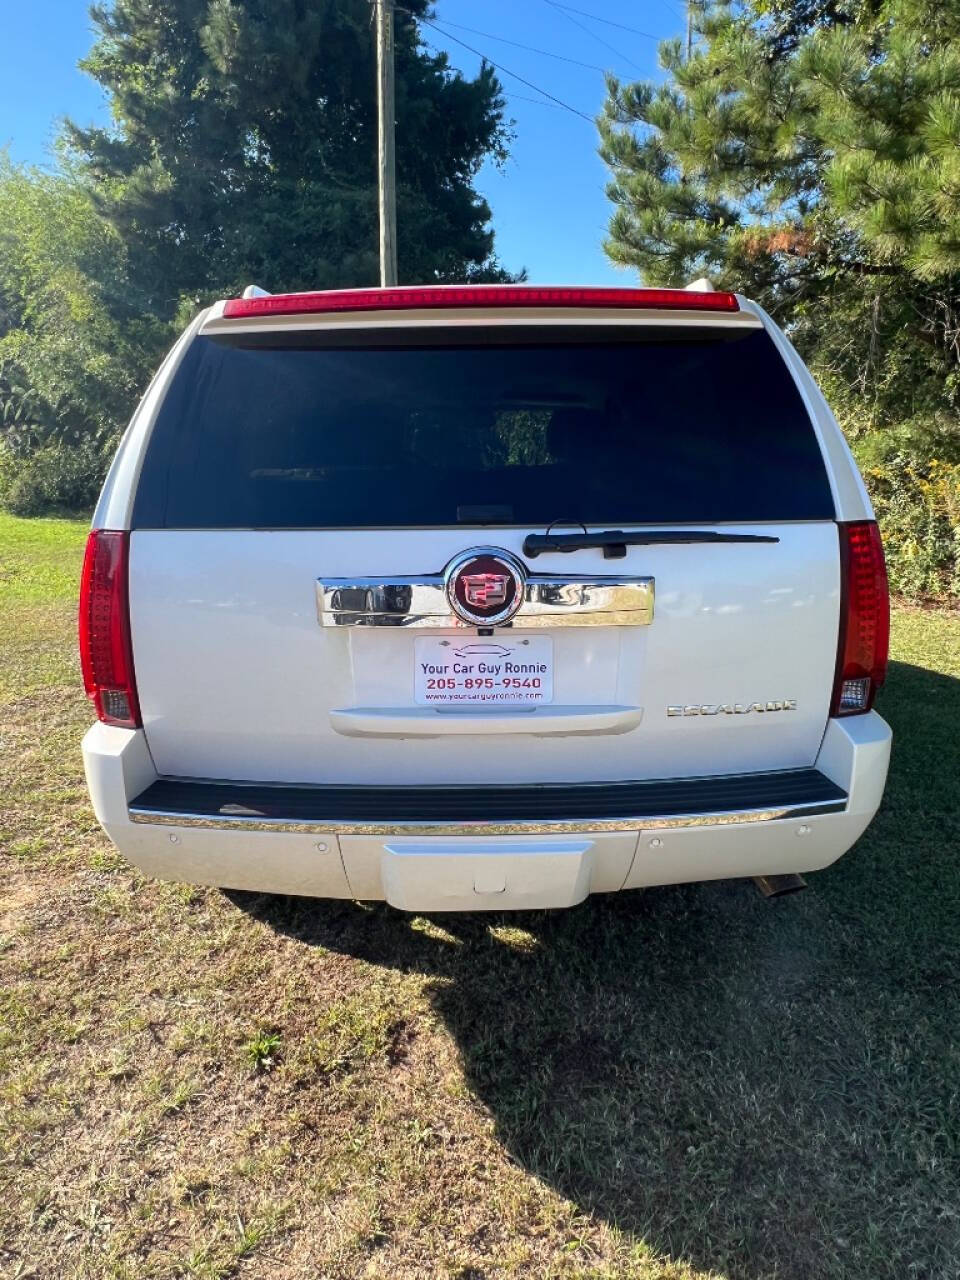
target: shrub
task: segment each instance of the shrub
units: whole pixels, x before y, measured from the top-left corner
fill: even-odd
[[[960,603],[960,464],[902,449],[891,456],[872,460],[862,457],[861,465],[883,535],[891,590],[910,599]]]
[[[87,512],[94,507],[110,458],[89,441],[72,445],[51,442],[30,453],[20,454],[0,445],[0,504],[14,515],[33,516],[62,512]]]

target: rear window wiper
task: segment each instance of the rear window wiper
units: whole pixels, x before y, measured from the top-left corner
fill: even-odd
[[[625,558],[628,546],[684,544],[747,543],[778,543],[780,539],[776,536],[732,533],[698,530],[668,530],[636,531],[609,530],[594,533],[580,532],[564,533],[528,534],[523,543],[523,554],[532,560],[544,552],[568,553],[584,549],[602,549],[605,559]]]

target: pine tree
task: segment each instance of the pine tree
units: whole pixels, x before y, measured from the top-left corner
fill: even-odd
[[[960,380],[960,3],[954,0],[813,0],[797,5],[782,0],[710,0],[701,11],[694,54],[686,62],[679,40],[660,46],[666,83],[622,84],[612,78],[601,126],[601,152],[613,175],[607,191],[615,207],[605,248],[613,261],[637,269],[648,283],[680,283],[704,274],[757,297],[789,323],[807,354],[818,351],[825,368],[889,419],[957,405]]]
[[[720,0],[705,8],[700,23],[701,45],[687,63],[677,40],[660,46],[668,83],[622,85],[612,77],[601,129],[601,152],[614,172],[609,194],[617,207],[607,248],[613,260],[638,267],[651,281],[702,268],[745,270],[762,287],[796,276],[805,264],[864,273],[903,270],[921,280],[944,279],[960,270],[960,4],[898,1],[840,17],[832,5],[802,21],[791,6],[791,23],[771,20],[770,5],[742,6]]]
[[[172,315],[180,302],[233,291],[252,280],[275,290],[377,282],[374,60],[370,0],[118,0],[91,10],[99,38],[82,65],[109,93],[114,123],[105,130],[67,125],[67,145],[95,186],[98,206],[125,244],[139,305],[153,314]],[[398,214],[400,274],[403,281],[460,280],[497,272],[488,207],[472,184],[484,158],[503,159],[507,140],[500,87],[489,66],[472,81],[450,72],[445,56],[426,52],[409,11],[424,12],[427,0],[411,0],[396,16]]]

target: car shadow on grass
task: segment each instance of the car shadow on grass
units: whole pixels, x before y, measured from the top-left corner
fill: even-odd
[[[767,903],[748,882],[726,881],[596,898],[569,912],[434,917],[438,928],[425,930],[391,908],[232,893],[235,903],[284,934],[372,962],[427,975],[434,1008],[459,1044],[469,1084],[495,1118],[499,1138],[518,1163],[583,1208],[634,1234],[664,1255],[737,1278],[946,1276],[960,1273],[960,1053],[960,786],[955,726],[960,722],[960,680],[894,663],[880,707],[898,735],[884,809],[853,853],[814,878],[808,893]]]

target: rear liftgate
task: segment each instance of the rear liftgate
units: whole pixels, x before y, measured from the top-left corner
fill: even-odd
[[[414,712],[351,708],[332,713],[332,724],[340,733],[382,735],[438,732],[436,717],[443,716],[442,732],[485,733],[536,732],[530,717],[556,733],[625,733],[640,723],[642,708],[629,706],[569,707],[554,704],[554,627],[649,625],[654,615],[653,577],[530,575],[520,558],[496,547],[477,547],[455,556],[442,572],[390,581],[333,579],[317,583],[319,619],[324,626],[372,626],[428,629],[471,628],[463,638],[441,634],[418,636],[414,642]],[[381,845],[371,836],[345,836],[341,841],[348,876],[358,880],[361,868],[377,867],[384,897],[394,906],[408,910],[570,906],[594,892],[618,890],[627,878],[636,847],[636,835],[608,832],[588,839],[514,835],[508,840],[395,839]],[[473,802],[482,814],[484,788],[477,787]]]

